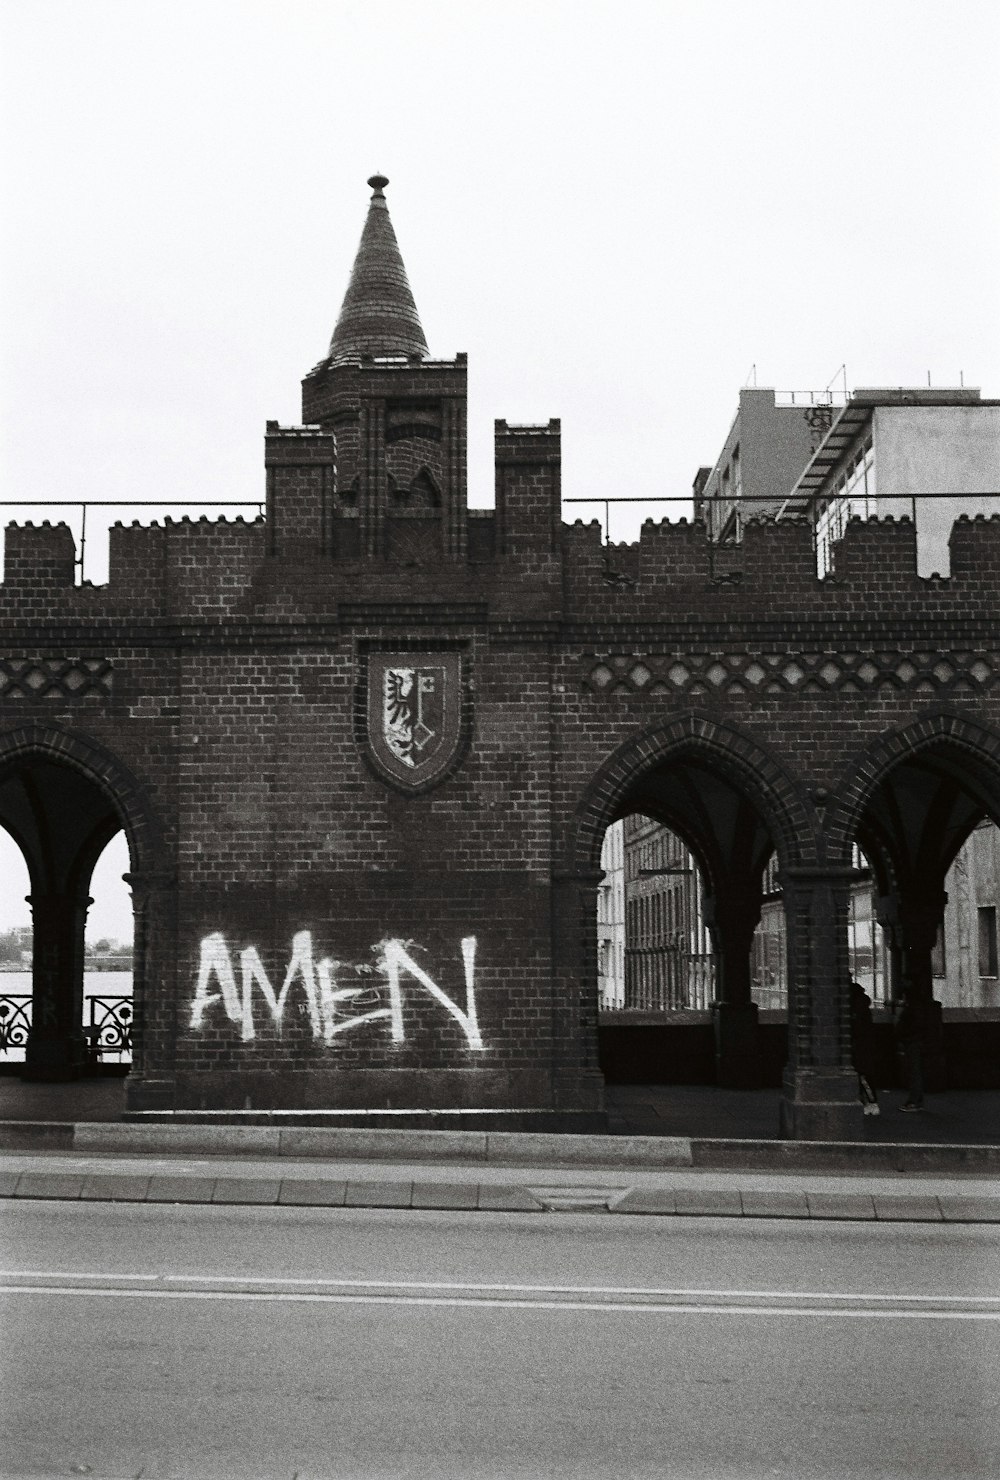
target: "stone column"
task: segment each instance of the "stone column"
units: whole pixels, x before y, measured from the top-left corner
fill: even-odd
[[[704,915],[716,956],[716,999],[713,1005],[716,1057],[716,1082],[720,1087],[756,1088],[760,1082],[759,1037],[759,1009],[751,999],[750,954],[754,932],[760,919],[762,898],[760,882],[746,880],[728,886],[715,895],[704,895]]]
[[[847,945],[849,895],[854,869],[821,866],[782,870],[787,929],[789,996],[788,1053],[784,1077],[781,1122],[783,1136],[808,1140],[853,1140],[861,1138],[864,1124],[856,1074],[851,1062],[849,995],[850,980]]]
[[[68,893],[33,894],[28,897],[33,921],[32,1025],[26,1042],[23,1079],[54,1082],[78,1079],[87,1067],[87,1042],[82,1023],[83,1001],[84,938],[89,896],[78,897]]]
[[[133,984],[133,1068],[126,1082],[126,1105],[131,1111],[174,1108],[176,1045],[179,1025],[173,966],[176,935],[176,878],[172,873],[130,873],[123,876],[132,893],[134,915]]]

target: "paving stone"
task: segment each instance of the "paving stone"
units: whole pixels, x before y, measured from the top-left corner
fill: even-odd
[[[875,1211],[873,1199],[870,1194],[850,1193],[824,1193],[808,1192],[807,1197],[810,1217],[824,1219],[855,1220],[875,1220]]]
[[[481,1184],[478,1190],[478,1210],[484,1211],[527,1212],[544,1212],[543,1206],[527,1189],[513,1185],[495,1184]]]
[[[131,1175],[109,1174],[92,1174],[86,1178],[82,1194],[84,1200],[143,1202],[146,1198],[150,1177]]]
[[[281,1185],[280,1179],[248,1178],[220,1178],[215,1181],[212,1202],[217,1204],[256,1205],[272,1205],[277,1203]]]
[[[82,1174],[70,1174],[29,1171],[20,1174],[14,1194],[18,1198],[27,1198],[75,1200],[80,1198],[85,1178]]]
[[[295,1179],[282,1180],[278,1202],[282,1205],[304,1207],[339,1207],[344,1205],[347,1186],[346,1181],[325,1179]]]
[[[676,1211],[676,1198],[673,1188],[637,1188],[629,1190],[621,1199],[614,1202],[611,1207],[611,1212],[643,1215],[673,1215]]]
[[[478,1187],[474,1184],[462,1184],[439,1182],[413,1182],[411,1208],[434,1209],[473,1210],[477,1209]]]
[[[788,1219],[809,1217],[809,1209],[805,1193],[785,1190],[754,1189],[742,1191],[740,1195],[744,1217]]]
[[[356,1181],[347,1183],[345,1202],[345,1206],[364,1207],[409,1208],[411,1201],[412,1185],[410,1181]]]
[[[876,1216],[879,1221],[925,1221],[940,1222],[943,1216],[937,1198],[929,1196],[876,1194],[874,1198]]]
[[[146,1202],[211,1203],[215,1183],[212,1177],[167,1176],[151,1176],[146,1198]]]
[[[1000,1222],[1000,1197],[958,1196],[940,1196],[938,1200],[943,1217],[946,1221],[983,1222]]]
[[[693,1216],[742,1216],[743,1210],[739,1191],[735,1189],[679,1188],[675,1190],[677,1214]]]

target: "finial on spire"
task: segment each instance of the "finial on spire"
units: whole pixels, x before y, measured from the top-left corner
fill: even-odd
[[[420,358],[427,357],[428,349],[393,229],[383,191],[389,180],[377,172],[367,181],[373,192],[353,269],[329,350],[329,357],[334,360],[347,360],[363,355],[403,355]]]

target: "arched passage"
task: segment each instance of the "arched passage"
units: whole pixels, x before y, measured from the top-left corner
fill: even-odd
[[[777,759],[742,732],[701,717],[688,717],[647,732],[620,748],[593,778],[576,812],[570,839],[571,871],[585,901],[590,881],[600,879],[596,871],[605,830],[619,818],[638,813],[663,825],[680,839],[696,861],[702,880],[704,916],[710,931],[715,959],[715,1031],[717,1083],[744,1087],[759,1082],[758,1010],[751,997],[750,948],[761,911],[763,872],[774,852],[789,870],[816,856],[812,811]],[[591,972],[585,941],[578,967],[583,984],[582,1025],[588,1024],[587,1002],[596,1000],[596,971]],[[585,903],[581,911],[590,935],[595,935],[593,906],[589,915]]]
[[[154,834],[140,789],[133,776],[102,748],[75,735],[41,726],[26,726],[0,736],[0,822],[18,844],[28,870],[34,943],[32,969],[32,1023],[25,1050],[25,1077],[54,1080],[75,1078],[87,1064],[87,1043],[83,1023],[84,937],[91,879],[96,862],[113,836],[123,829],[127,838],[133,877],[153,873]]]
[[[923,1084],[942,1088],[951,1081],[962,1083],[961,1065],[946,1063],[942,1006],[990,1006],[979,986],[994,983],[998,900],[997,864],[1000,859],[1000,736],[979,723],[947,711],[938,711],[882,738],[867,750],[854,776],[848,780],[831,827],[842,844],[853,836],[871,860],[878,885],[878,916],[889,942],[893,998],[907,1005],[905,1038],[914,1024],[919,1031],[910,1059],[910,1100],[921,1103]]]

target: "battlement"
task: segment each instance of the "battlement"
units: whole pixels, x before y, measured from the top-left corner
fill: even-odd
[[[330,435],[317,427],[267,427],[268,517],[185,517],[146,524],[117,522],[109,530],[109,576],[107,586],[75,585],[77,550],[68,524],[10,524],[6,531],[6,567],[0,602],[6,619],[83,615],[212,617],[331,613],[340,601],[376,600],[385,604],[387,583],[398,600],[444,603],[480,598],[502,619],[520,613],[572,621],[766,618],[771,612],[817,616],[954,606],[988,613],[1000,605],[1000,515],[960,517],[950,532],[951,576],[918,576],[915,526],[909,518],[852,519],[833,549],[832,571],[823,579],[817,573],[812,524],[805,518],[748,521],[741,545],[715,545],[700,521],[645,521],[637,542],[604,545],[598,521],[561,523],[559,496],[559,422],[536,427],[497,425],[497,510],[469,510],[467,545],[459,558],[445,552],[446,511],[432,505],[388,511],[385,547],[374,556],[359,546],[338,549],[337,527],[360,528],[360,520],[337,522],[331,506]]]

